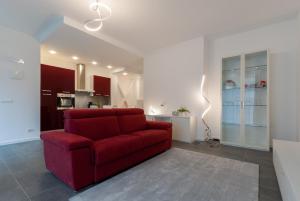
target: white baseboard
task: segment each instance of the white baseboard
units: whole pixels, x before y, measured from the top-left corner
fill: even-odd
[[[34,137],[30,138],[25,138],[12,140],[4,141],[0,142],[0,146],[8,145],[11,144],[15,144],[19,143],[32,141],[39,140],[40,140],[40,137]]]

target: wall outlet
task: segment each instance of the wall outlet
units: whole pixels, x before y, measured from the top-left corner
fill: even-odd
[[[27,131],[28,133],[33,132],[36,130],[32,128],[31,128],[27,129]]]

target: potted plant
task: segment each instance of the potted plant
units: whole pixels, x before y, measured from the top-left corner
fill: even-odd
[[[187,108],[182,106],[183,107],[178,108],[177,111],[180,117],[181,116],[188,116],[190,112]]]

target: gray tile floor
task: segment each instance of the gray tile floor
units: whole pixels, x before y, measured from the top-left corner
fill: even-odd
[[[0,146],[0,201],[64,201],[76,194],[73,190],[66,186],[50,173],[46,169],[44,164],[42,146],[41,141],[33,141],[30,142],[4,146]],[[173,145],[175,147],[211,154],[234,159],[256,163],[260,165],[259,201],[282,201],[272,161],[272,153],[268,152],[264,152],[245,149],[226,146],[220,146],[216,148],[211,148],[205,143],[198,143],[190,144],[179,142],[174,142]]]

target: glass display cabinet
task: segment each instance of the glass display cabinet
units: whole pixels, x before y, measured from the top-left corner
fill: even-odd
[[[270,137],[269,130],[269,54],[267,50],[258,52],[229,57],[222,59],[222,132],[221,143],[231,145],[244,147],[263,150],[269,150]]]

